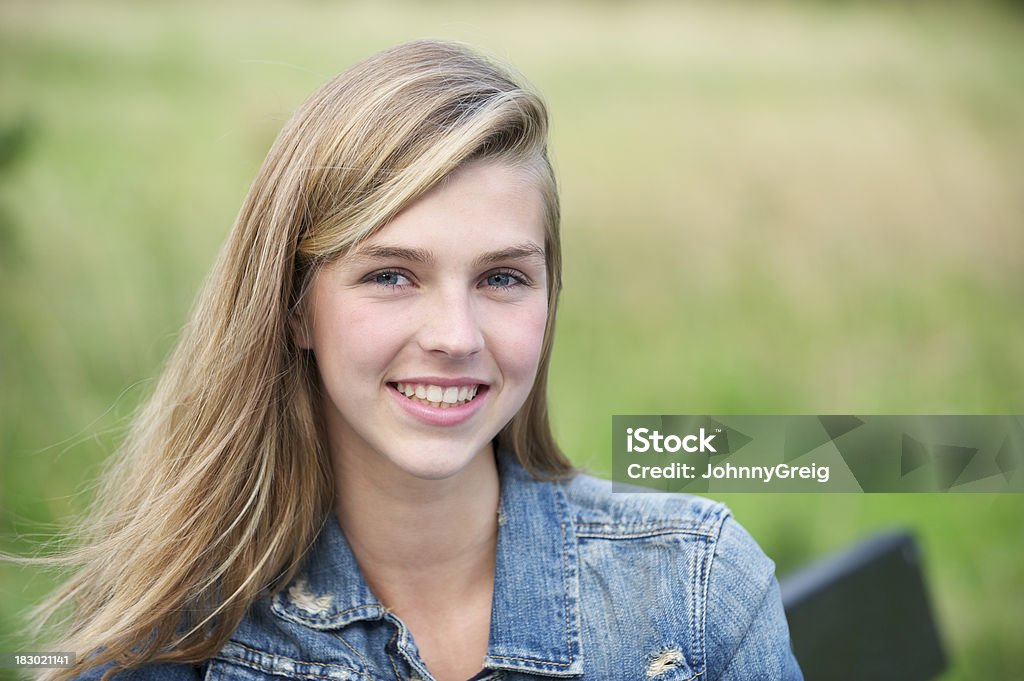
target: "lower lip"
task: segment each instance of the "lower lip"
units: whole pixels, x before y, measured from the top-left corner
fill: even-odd
[[[472,418],[480,409],[489,392],[487,387],[481,387],[474,399],[460,406],[454,406],[446,408],[437,408],[429,406],[408,397],[401,393],[393,385],[387,384],[387,390],[406,412],[423,423],[436,426],[452,426],[460,424]]]

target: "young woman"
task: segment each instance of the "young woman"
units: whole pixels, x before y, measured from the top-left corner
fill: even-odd
[[[71,561],[81,568],[44,607],[46,615],[73,606],[65,638],[52,647],[78,653],[78,667],[46,671],[48,679],[339,679],[798,679],[772,564],[719,503],[684,496],[612,495],[608,484],[574,471],[551,437],[545,395],[561,272],[558,193],[546,150],[547,117],[543,101],[497,66],[458,45],[423,40],[378,53],[325,84],[287,123],[262,166],[164,375],[134,424]]]

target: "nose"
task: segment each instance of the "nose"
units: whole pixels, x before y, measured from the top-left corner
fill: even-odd
[[[484,338],[475,301],[469,291],[448,290],[438,291],[424,311],[424,316],[418,336],[418,343],[423,350],[455,359],[467,358],[479,352],[484,347]]]

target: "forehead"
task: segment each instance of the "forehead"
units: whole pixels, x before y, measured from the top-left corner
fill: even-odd
[[[478,160],[461,167],[397,215],[392,220],[355,248],[352,255],[375,251],[381,246],[396,246],[428,249],[433,252],[452,253],[495,250],[532,242],[542,249],[545,243],[545,212],[544,197],[536,177],[530,170],[499,161]]]

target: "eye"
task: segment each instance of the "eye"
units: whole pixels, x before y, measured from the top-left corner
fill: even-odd
[[[524,275],[516,270],[504,269],[488,274],[485,278],[485,284],[489,287],[495,289],[510,289],[520,285],[529,285],[531,281]]]
[[[407,276],[401,272],[396,270],[383,270],[371,274],[366,280],[376,285],[388,288],[402,288],[412,283]]]

